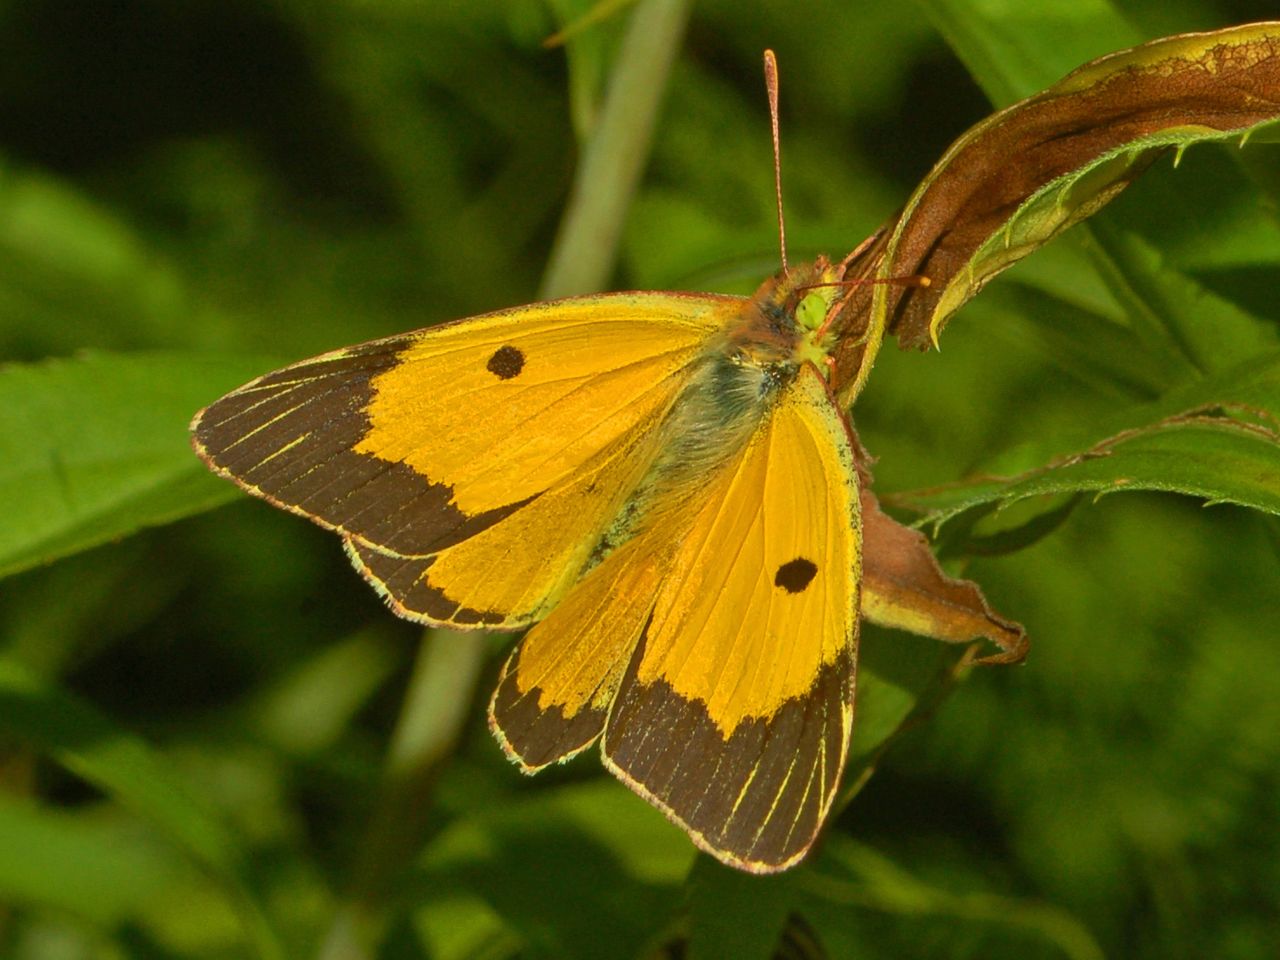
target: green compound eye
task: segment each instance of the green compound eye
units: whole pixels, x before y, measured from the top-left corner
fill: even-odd
[[[819,292],[811,292],[802,299],[795,311],[795,319],[800,328],[812,332],[820,328],[825,320],[828,304],[828,297]]]

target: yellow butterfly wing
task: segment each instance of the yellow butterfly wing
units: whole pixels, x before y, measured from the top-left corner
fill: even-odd
[[[546,620],[531,630],[504,669],[490,708],[491,725],[508,753],[529,771],[576,753],[604,731],[604,760],[617,776],[680,824],[699,846],[731,865],[760,872],[785,869],[807,852],[834,799],[851,734],[860,568],[859,499],[849,429],[814,367],[805,364],[768,410],[746,445],[709,479],[680,513],[624,545],[586,575]]]
[[[530,630],[507,660],[490,703],[490,727],[506,753],[525,773],[534,773],[553,762],[564,762],[599,738],[626,667],[636,649],[665,570],[661,548],[646,536],[627,542],[587,573],[547,617]]]
[[[248,491],[343,534],[354,561],[400,614],[431,623],[514,628],[539,619],[577,579],[605,529],[650,464],[660,444],[661,426],[711,337],[733,322],[746,302],[738,298],[664,293],[602,295],[536,304],[340,350],[284,368],[241,387],[198,413],[192,425],[195,448],[211,467]]]

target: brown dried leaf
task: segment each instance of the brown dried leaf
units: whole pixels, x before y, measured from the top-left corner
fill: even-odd
[[[1050,88],[997,113],[968,131],[943,156],[911,198],[891,235],[848,265],[846,276],[927,277],[928,287],[893,283],[856,287],[835,326],[842,338],[835,360],[846,403],[856,396],[885,331],[895,334],[903,346],[928,348],[951,314],[1001,271],[1108,202],[1167,149],[1248,134],[1280,118],[1280,23],[1259,23],[1217,31],[1166,38],[1103,57],[1080,68]]]
[[[924,535],[897,522],[882,511],[874,494],[864,488],[861,497],[864,548],[861,615],[871,622],[954,643],[966,643],[985,637],[998,646],[1001,652],[979,659],[978,663],[1016,663],[1025,658],[1029,644],[1023,627],[993,612],[977,584],[948,577],[937,564]]]

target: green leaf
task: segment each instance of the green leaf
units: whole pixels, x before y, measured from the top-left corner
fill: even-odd
[[[1130,327],[1030,285],[1012,281],[998,284],[984,292],[982,299],[971,308],[986,320],[998,322],[1001,336],[1015,341],[1020,348],[1034,349],[1036,362],[1062,370],[1112,402],[1125,403],[1154,399],[1177,381],[1172,362],[1163,364],[1164,350],[1151,351]],[[1185,373],[1185,358],[1177,357],[1176,370]]]
[[[894,738],[931,712],[955,687],[956,681],[967,664],[969,647],[938,642],[930,637],[880,628],[867,629],[865,622],[860,640],[854,732],[844,781],[845,791],[836,804],[838,810],[853,800]]]
[[[116,355],[96,353],[0,368],[0,500],[6,507],[5,523],[0,526],[0,575],[6,575],[131,534],[146,526],[174,521],[227,502],[236,496],[235,488],[213,478],[190,450],[186,427],[197,408],[272,365],[270,360],[240,358],[214,359],[177,354]]]
[[[1234,503],[1271,513],[1280,511],[1280,435],[1272,428],[1280,422],[1280,353],[1271,350],[1177,387],[1153,403],[1118,409],[1102,421],[1087,425],[1094,432],[1081,436],[1076,450],[1067,455],[1049,449],[1064,441],[1063,435],[1047,438],[1027,453],[1028,462],[1048,464],[1013,476],[979,476],[944,486],[882,495],[885,503],[927,514],[928,521],[941,522],[967,510],[989,504],[1008,504],[1031,496],[1087,492],[1099,494],[1131,490],[1159,490],[1201,497],[1211,502]]]
[[[1132,327],[1148,352],[1160,356],[1164,350],[1173,355],[1170,360],[1194,375],[1219,370],[1280,347],[1274,324],[1265,323],[1227,300],[1213,294],[1192,279],[1169,267],[1157,249],[1132,232],[1118,230],[1103,219],[1093,224],[1085,247],[1094,252],[1095,265],[1131,319]]]
[[[970,508],[996,502],[1007,504],[1032,496],[1082,492],[1102,494],[1130,490],[1170,491],[1204,498],[1212,503],[1233,503],[1280,515],[1280,436],[1267,428],[1219,416],[1186,415],[1123,433],[1066,460],[1018,477],[1007,479],[982,479],[929,490],[893,495],[891,502],[929,514],[931,520],[941,521]]]
[[[12,661],[0,660],[0,732],[50,756],[158,828],[198,865],[218,881],[239,912],[248,940],[254,944],[258,956],[269,959],[283,956],[282,948],[253,894],[245,857],[238,839],[192,793],[163,759],[141,740],[125,732],[87,704],[36,679]]]

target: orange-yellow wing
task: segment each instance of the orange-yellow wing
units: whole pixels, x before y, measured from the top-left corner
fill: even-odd
[[[252,493],[343,534],[355,562],[400,614],[431,623],[514,628],[540,618],[576,580],[602,533],[654,458],[664,419],[710,340],[739,314],[744,301],[728,297],[638,293],[575,298],[522,307],[341,350],[284,368],[241,387],[197,414],[192,426],[196,449],[212,468]]]
[[[663,549],[672,546],[643,536],[626,543],[587,573],[548,615],[528,632],[506,662],[489,706],[490,726],[506,754],[527,773],[534,773],[553,762],[563,762],[595,741],[600,734],[627,664],[636,649],[665,571]]]
[[[507,663],[490,707],[490,723],[507,753],[529,772],[578,752],[604,731],[605,762],[622,780],[680,824],[702,848],[731,865],[762,873],[786,868],[805,854],[826,816],[837,788],[851,732],[860,563],[859,500],[849,432],[818,373],[807,364],[767,413],[745,448],[727,461],[679,514],[618,549],[580,581],[546,620],[534,627]]]
[[[667,573],[637,653],[622,680],[608,719],[603,744],[606,762],[617,775],[685,828],[700,847],[733,866],[760,872],[778,871],[798,861],[809,849],[835,797],[851,733],[860,574],[859,499],[849,429],[818,374],[806,364],[741,458],[726,471],[706,500]]]

